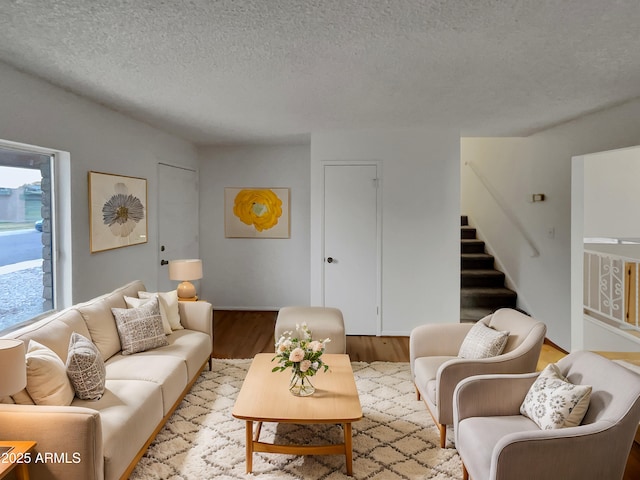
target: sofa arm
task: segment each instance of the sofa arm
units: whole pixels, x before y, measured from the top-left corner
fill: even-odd
[[[480,375],[467,378],[459,382],[453,393],[454,425],[466,418],[511,415],[518,415],[520,406],[539,373],[531,373],[528,374]]]
[[[206,301],[188,302],[179,301],[179,305],[180,323],[187,329],[199,331],[207,334],[213,338],[213,305]]]
[[[104,476],[104,463],[101,420],[98,411],[82,407],[0,404],[0,438],[7,440],[32,440],[38,442],[29,459],[29,470],[33,478],[62,480],[74,478],[90,480],[102,480]]]

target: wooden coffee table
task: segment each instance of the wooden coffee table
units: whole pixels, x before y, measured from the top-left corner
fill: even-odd
[[[311,379],[317,391],[310,397],[297,397],[288,392],[291,371],[271,372],[276,363],[271,361],[275,354],[263,353],[256,355],[250,367],[239,394],[232,412],[233,417],[246,421],[246,473],[252,473],[253,452],[278,453],[298,455],[329,455],[334,454],[345,455],[347,475],[352,475],[352,422],[362,419],[362,411],[349,356],[342,354],[323,354],[323,360],[331,369],[327,372],[320,371]],[[323,445],[286,445],[261,442],[259,438],[263,422],[306,424],[342,424],[344,433],[344,443]],[[257,425],[254,431],[254,421]]]

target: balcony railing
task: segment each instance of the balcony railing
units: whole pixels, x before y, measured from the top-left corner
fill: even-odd
[[[584,250],[584,307],[587,312],[592,312],[618,324],[622,328],[640,332],[640,317],[639,313],[640,297],[640,259],[589,250]]]

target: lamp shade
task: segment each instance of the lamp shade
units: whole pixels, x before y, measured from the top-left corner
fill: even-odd
[[[197,280],[203,278],[202,261],[199,259],[183,259],[179,260],[173,260],[169,261],[169,277],[171,280],[184,281]]]
[[[0,397],[12,395],[20,391],[26,387],[27,380],[26,375],[25,348],[24,344],[21,340],[11,339],[0,339],[0,364],[2,367],[0,371]]]

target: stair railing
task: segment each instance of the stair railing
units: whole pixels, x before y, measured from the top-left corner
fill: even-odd
[[[502,198],[497,190],[496,190],[473,162],[467,161],[466,160],[465,165],[469,166],[473,172],[489,193],[506,216],[517,229],[527,243],[531,251],[530,256],[535,257],[539,256],[539,252],[531,238],[523,226],[506,201]]]
[[[640,331],[640,317],[639,313],[640,299],[640,260],[608,253],[600,252],[584,249],[584,307],[587,312],[592,312],[614,322],[623,329]]]

